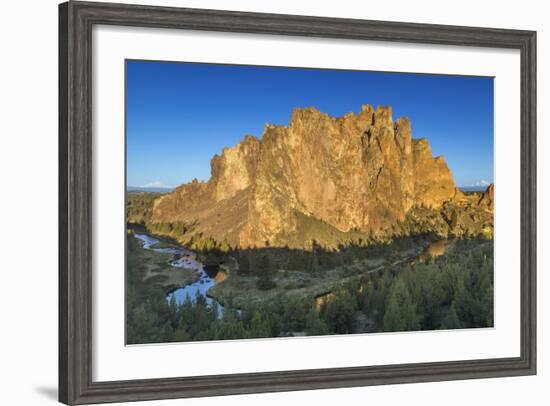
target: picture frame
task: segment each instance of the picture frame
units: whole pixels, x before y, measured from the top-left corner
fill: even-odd
[[[80,404],[194,397],[406,383],[527,375],[536,374],[536,32],[515,30],[285,15],[70,1],[59,5],[59,400],[66,404]],[[283,371],[115,381],[94,381],[92,375],[94,351],[92,343],[92,265],[94,258],[92,247],[92,64],[92,27],[98,25],[161,28],[250,34],[271,34],[306,37],[512,49],[519,50],[521,63],[521,134],[521,183],[520,288],[521,292],[520,357],[354,367],[293,370]]]

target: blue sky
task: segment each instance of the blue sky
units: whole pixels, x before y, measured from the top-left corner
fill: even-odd
[[[427,137],[435,155],[444,155],[458,186],[464,186],[493,181],[493,78],[437,75],[243,66],[141,61],[127,61],[127,184],[133,186],[157,185],[174,186],[196,179],[207,180],[210,176],[210,159],[223,148],[235,145],[248,133],[261,138],[264,123],[288,124],[292,108],[312,106],[333,116],[340,116],[349,112],[359,112],[361,104],[392,105],[394,118],[407,115],[411,121],[413,138]]]

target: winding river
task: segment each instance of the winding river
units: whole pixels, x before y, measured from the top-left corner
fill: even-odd
[[[203,264],[199,262],[195,253],[181,246],[177,246],[162,248],[155,248],[155,245],[159,244],[160,240],[143,233],[135,233],[134,236],[142,242],[144,249],[149,249],[158,252],[172,254],[174,259],[170,260],[170,265],[176,268],[182,268],[195,270],[200,278],[197,281],[182,287],[177,288],[168,293],[166,299],[170,302],[174,297],[177,304],[182,304],[188,299],[192,301],[196,300],[197,295],[204,297],[208,306],[217,306],[218,316],[222,317],[224,309],[223,306],[208,295],[208,290],[219,282],[225,280],[225,273],[216,270],[215,272],[207,272]],[[431,258],[437,257],[444,254],[450,244],[450,240],[442,239],[429,244],[417,257],[421,262],[425,262]],[[329,291],[314,297],[317,305],[330,296],[333,293]],[[393,265],[409,261],[412,258],[405,258],[394,263]],[[377,272],[385,267],[383,265],[368,272]]]
[[[175,298],[177,304],[182,304],[188,299],[195,302],[197,294],[204,297],[209,306],[217,306],[219,316],[223,315],[223,306],[218,302],[208,296],[207,291],[218,282],[221,278],[217,277],[220,272],[217,271],[213,274],[206,271],[204,265],[199,262],[195,253],[183,247],[155,248],[154,246],[161,242],[159,240],[146,234],[136,233],[133,235],[143,243],[143,248],[152,250],[158,252],[172,254],[175,258],[170,261],[170,265],[176,268],[194,269],[200,278],[195,282],[173,290],[166,296],[168,302]]]

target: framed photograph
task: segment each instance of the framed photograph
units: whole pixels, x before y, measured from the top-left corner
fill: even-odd
[[[524,375],[536,374],[536,91],[536,32],[526,31],[68,1],[59,7],[59,400],[67,405]]]

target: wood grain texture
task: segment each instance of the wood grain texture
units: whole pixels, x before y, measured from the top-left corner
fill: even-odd
[[[68,278],[68,208],[67,204],[68,192],[67,182],[68,170],[67,160],[68,154],[68,82],[67,78],[68,58],[68,38],[67,3],[59,6],[59,53],[58,57],[59,65],[59,86],[58,109],[59,133],[58,141],[59,191],[58,215],[59,219],[58,243],[59,269],[59,293],[58,304],[59,308],[58,327],[59,332],[58,347],[58,368],[59,372],[58,381],[59,400],[64,402],[68,401],[67,392],[69,375],[68,354],[69,339],[68,334],[68,288],[67,284]]]
[[[536,77],[536,32],[527,31],[372,21],[206,10],[78,2],[60,4],[59,14],[59,313],[59,401],[68,404],[78,404],[207,396],[433,381],[525,375],[536,373]],[[91,32],[94,24],[186,29],[263,34],[291,35],[332,38],[520,49],[521,56],[521,356],[512,358],[309,370],[107,382],[92,382],[92,239],[92,169]]]

